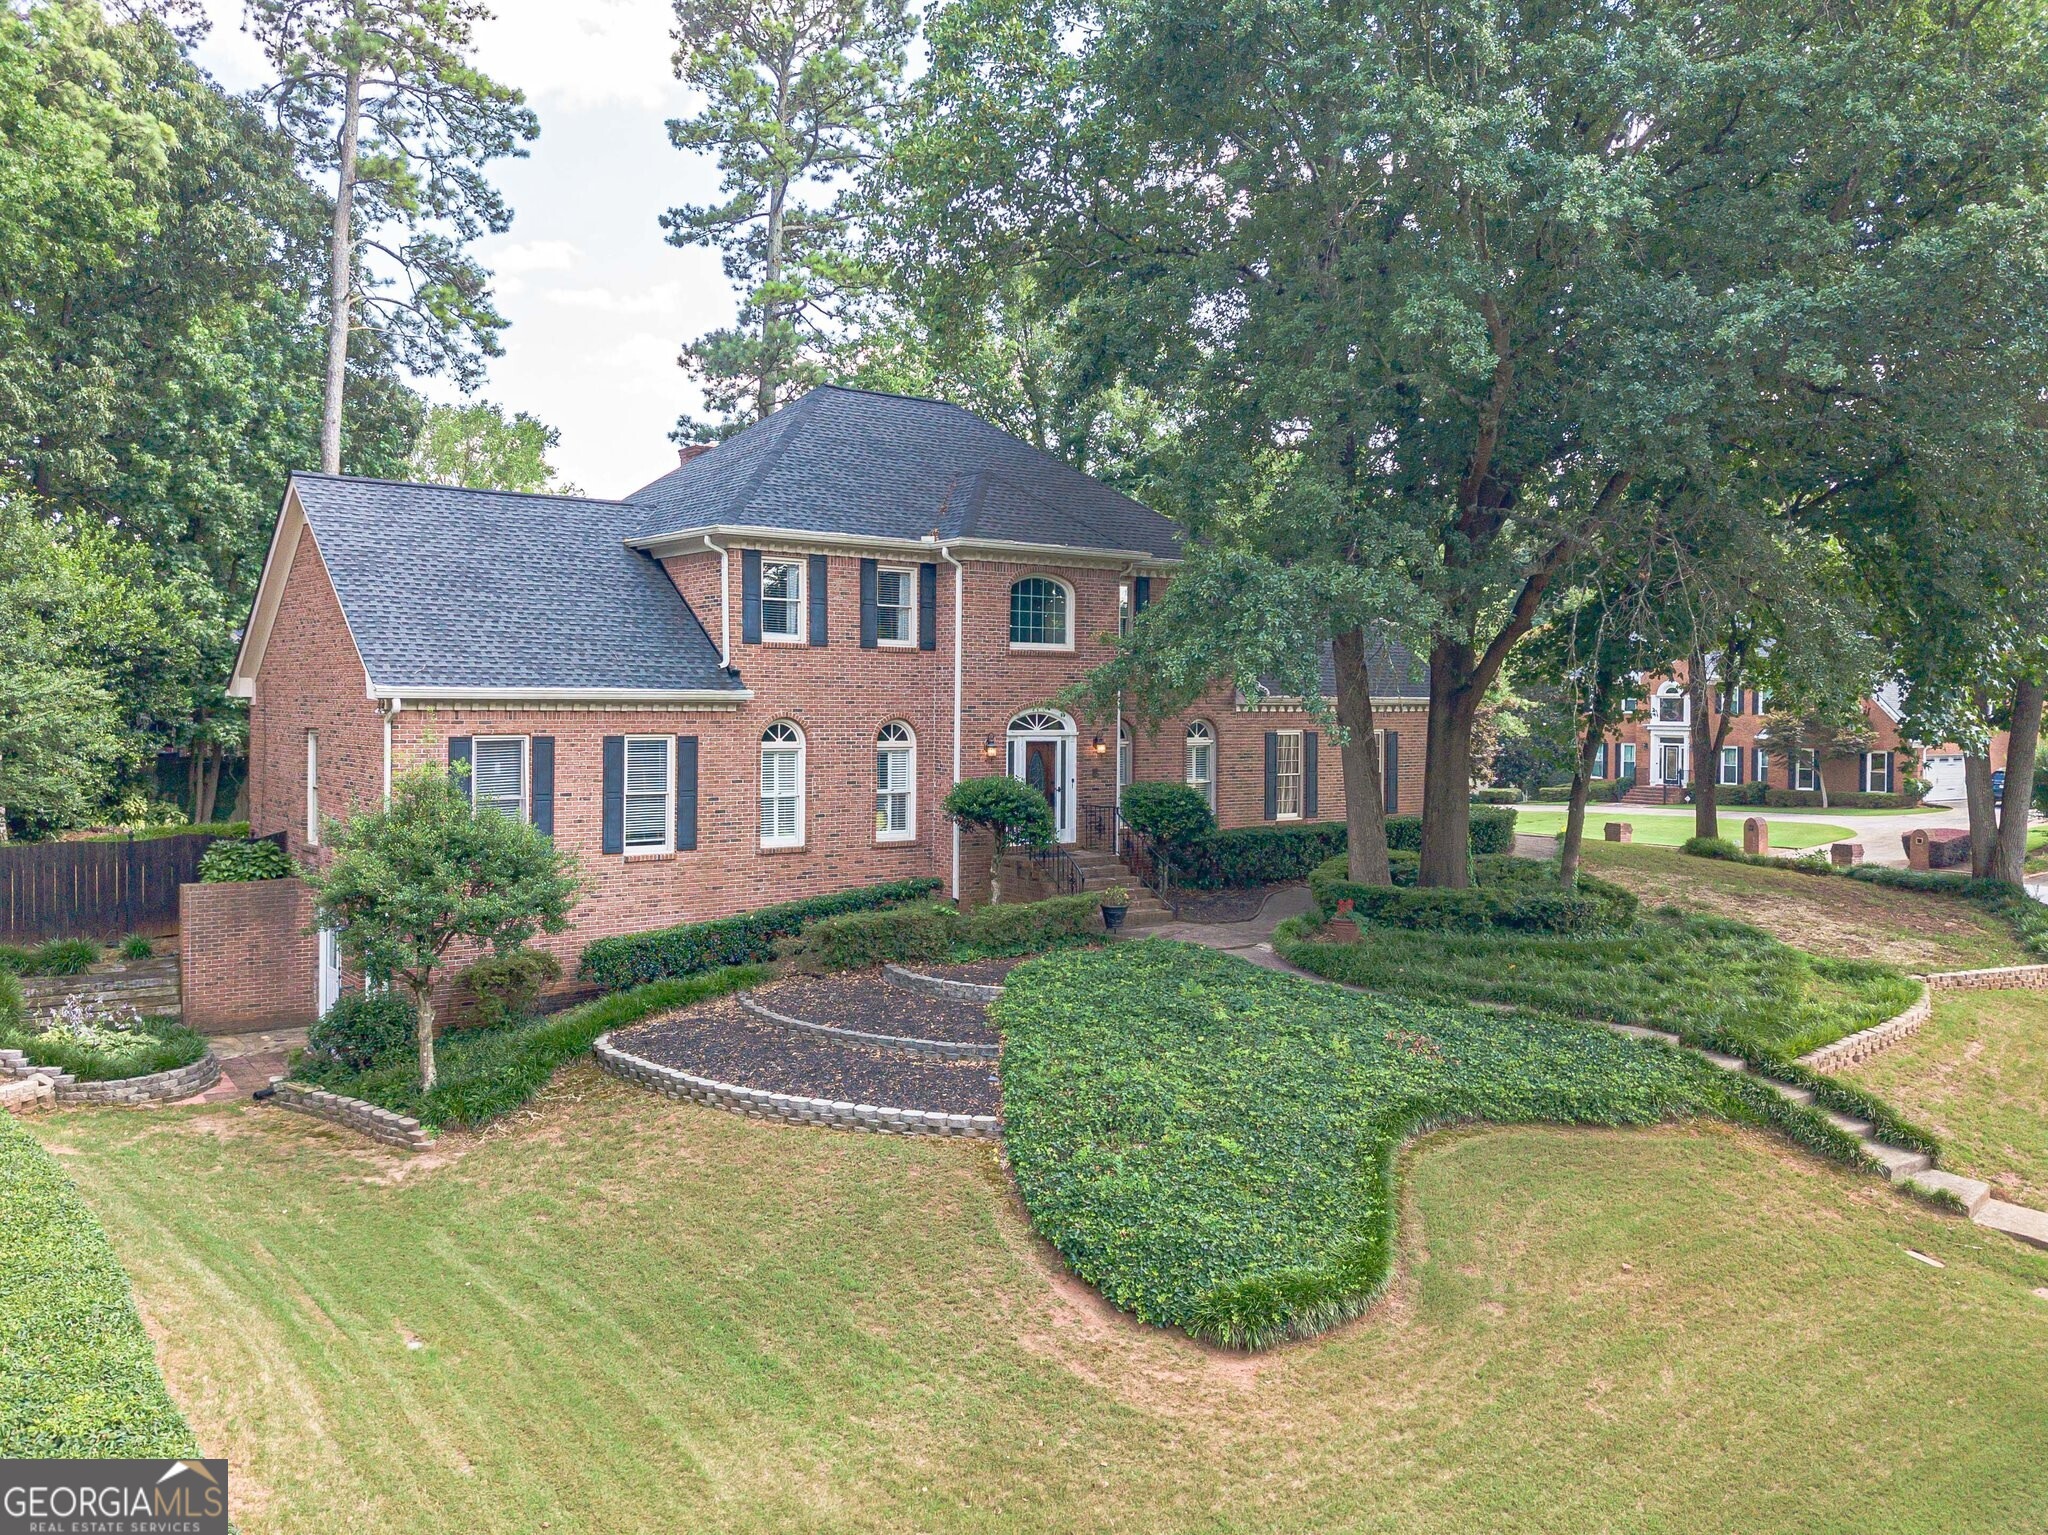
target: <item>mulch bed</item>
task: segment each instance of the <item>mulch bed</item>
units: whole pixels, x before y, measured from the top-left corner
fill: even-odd
[[[758,991],[755,999],[766,1008],[806,1022],[867,1033],[957,1042],[996,1043],[999,1038],[987,1021],[987,1004],[976,1000],[937,995],[893,984],[878,972],[815,978],[800,976]]]
[[[1248,921],[1256,917],[1271,893],[1286,886],[1276,885],[1214,891],[1174,891],[1172,897],[1173,910],[1178,920],[1195,923],[1226,923]]]
[[[950,1113],[995,1114],[1001,1109],[993,1062],[946,1062],[845,1044],[758,1021],[741,1011],[735,998],[727,997],[703,1003],[614,1036],[619,1049],[712,1080],[776,1092],[891,1107]]]

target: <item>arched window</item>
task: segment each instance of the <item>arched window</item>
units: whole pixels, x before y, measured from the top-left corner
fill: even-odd
[[[900,721],[887,724],[878,732],[876,747],[877,780],[876,839],[880,841],[909,841],[915,837],[915,737],[910,727]]]
[[[1201,793],[1214,813],[1216,805],[1215,770],[1215,737],[1212,727],[1205,721],[1198,720],[1191,723],[1186,733],[1186,783]]]
[[[1070,649],[1072,645],[1070,617],[1072,603],[1070,590],[1064,583],[1050,578],[1034,576],[1017,581],[1011,586],[1010,639],[1014,648]]]
[[[791,721],[777,721],[762,735],[760,789],[761,808],[760,843],[763,848],[801,846],[804,840],[804,735]]]

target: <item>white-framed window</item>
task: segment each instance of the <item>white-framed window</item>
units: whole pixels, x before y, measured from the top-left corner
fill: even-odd
[[[1886,751],[1865,753],[1863,759],[1863,791],[1870,793],[1892,793],[1894,753]]]
[[[1630,742],[1622,742],[1618,748],[1618,768],[1615,776],[1619,779],[1635,779],[1637,772],[1637,744]]]
[[[1796,790],[1810,791],[1816,788],[1816,760],[1814,750],[1808,749],[1798,753],[1795,760],[1794,775],[1794,786]]]
[[[318,847],[320,843],[319,764],[317,731],[309,729],[306,733],[306,816],[305,839],[308,847]]]
[[[470,786],[473,808],[496,808],[510,819],[524,821],[527,817],[527,738],[523,736],[477,737],[472,740]]]
[[[906,647],[916,644],[915,595],[915,572],[909,568],[881,567],[876,571],[876,636],[878,645]]]
[[[1010,621],[1010,643],[1013,648],[1072,650],[1072,590],[1062,582],[1048,577],[1035,576],[1016,581],[1011,588]]]
[[[804,639],[805,613],[805,566],[801,560],[765,560],[761,562],[760,590],[761,632],[764,640],[798,642]]]
[[[1276,820],[1300,819],[1303,805],[1303,733],[1297,730],[1277,732],[1276,769]]]
[[[760,793],[761,806],[760,845],[764,848],[802,846],[804,839],[804,768],[805,740],[802,731],[790,721],[778,721],[763,732],[761,750]]]
[[[1123,790],[1134,780],[1134,742],[1130,725],[1122,722],[1118,730],[1117,802],[1120,807]]]
[[[1185,782],[1201,793],[1214,813],[1216,805],[1215,768],[1216,744],[1214,731],[1206,721],[1197,720],[1191,723],[1186,731],[1185,752]]]
[[[885,725],[878,733],[876,743],[876,840],[881,841],[907,841],[915,838],[915,735],[907,724],[897,721]]]
[[[1684,693],[1675,685],[1668,685],[1660,692],[1655,701],[1655,718],[1657,723],[1672,724],[1686,723],[1687,718],[1687,700]]]
[[[1737,746],[1723,746],[1719,755],[1718,783],[1722,785],[1738,785],[1741,781],[1741,748]]]
[[[673,852],[674,805],[673,790],[673,738],[665,736],[626,736],[624,743],[623,848],[626,855]]]

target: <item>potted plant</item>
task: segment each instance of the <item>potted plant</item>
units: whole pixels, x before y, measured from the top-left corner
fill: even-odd
[[[1325,925],[1323,936],[1326,941],[1339,942],[1355,942],[1362,936],[1354,918],[1355,904],[1353,898],[1340,898],[1336,904],[1335,914]]]
[[[1101,912],[1106,932],[1114,932],[1119,929],[1127,914],[1130,898],[1129,890],[1119,883],[1111,886],[1103,892],[1101,899]]]

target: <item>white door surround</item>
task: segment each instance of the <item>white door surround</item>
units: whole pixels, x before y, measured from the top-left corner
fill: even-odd
[[[1007,748],[1006,767],[1009,775],[1041,788],[1053,806],[1057,841],[1067,845],[1076,842],[1077,730],[1071,718],[1055,709],[1035,709],[1022,712],[1012,719],[1006,732]]]
[[[1686,737],[1677,735],[1653,735],[1651,741],[1650,782],[1655,785],[1681,785],[1688,780],[1688,745]]]

